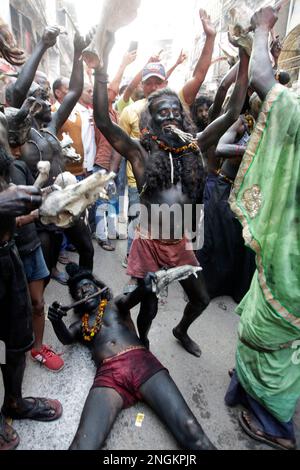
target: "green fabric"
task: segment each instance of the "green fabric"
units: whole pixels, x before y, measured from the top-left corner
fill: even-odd
[[[286,422],[292,419],[300,393],[300,367],[292,360],[295,354],[292,343],[300,338],[300,148],[300,102],[294,93],[277,84],[271,91],[266,99],[256,128],[251,139],[237,179],[237,184],[231,197],[232,209],[236,212],[243,224],[246,243],[257,252],[257,264],[258,270],[254,277],[250,290],[237,309],[241,317],[239,331],[240,339],[237,351],[237,371],[240,382],[247,392],[261,403],[281,422]],[[261,349],[271,351],[262,353]]]
[[[250,290],[239,306],[237,312],[242,315],[239,327],[239,337],[252,345],[253,349],[239,341],[236,356],[236,368],[239,381],[247,393],[263,405],[274,416],[281,422],[287,422],[292,419],[300,394],[300,365],[296,359],[297,350],[291,346],[280,350],[278,345],[299,339],[299,331],[279,316],[266,301],[255,273]],[[260,348],[275,349],[271,352],[260,352]]]

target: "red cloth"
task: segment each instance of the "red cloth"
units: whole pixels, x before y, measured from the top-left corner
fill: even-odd
[[[115,356],[105,361],[98,367],[92,388],[104,387],[113,389],[123,398],[123,408],[127,408],[142,400],[142,396],[139,391],[141,386],[156,373],[162,370],[166,370],[162,364],[157,360],[151,352],[144,348],[127,351]]]
[[[113,147],[112,147],[108,141],[95,125],[95,132],[96,146],[97,150],[96,151],[95,164],[100,166],[104,168],[109,172],[111,159],[114,151]],[[118,117],[117,112],[110,108],[109,112],[111,120],[115,123],[118,123]]]
[[[148,272],[155,272],[163,268],[172,268],[186,265],[199,266],[199,262],[198,262],[191,245],[185,238],[175,243],[168,243],[157,240],[145,239],[140,237],[138,232],[132,244],[128,260],[128,265],[127,274],[136,278],[144,278]]]

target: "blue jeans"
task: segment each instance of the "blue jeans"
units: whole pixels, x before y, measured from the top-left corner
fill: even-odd
[[[105,241],[110,237],[116,239],[118,231],[117,228],[118,198],[118,193],[108,200],[100,198],[96,201],[95,206],[95,215],[96,233],[96,237],[98,240]],[[105,169],[99,166],[94,166],[93,172],[95,173]]]
[[[140,199],[138,189],[135,187],[128,186],[128,236],[127,255],[129,255],[131,247],[134,237],[135,230],[139,223],[140,207]]]

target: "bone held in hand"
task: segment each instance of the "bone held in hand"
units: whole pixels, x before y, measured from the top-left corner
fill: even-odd
[[[103,0],[101,16],[94,38],[91,43],[83,52],[83,59],[90,68],[96,68],[103,65],[103,53],[107,39],[106,32],[114,33],[115,32],[122,27],[127,25],[135,19],[137,15],[137,11],[140,5],[140,0]]]
[[[42,223],[46,225],[50,224],[54,224],[65,229],[75,223],[85,210],[95,202],[101,195],[105,195],[106,191],[105,188],[108,182],[115,178],[115,173],[106,174],[101,172],[98,172],[78,183],[70,185],[59,191],[55,191],[49,194],[44,200],[40,210],[40,216]]]
[[[47,182],[49,177],[50,169],[51,166],[49,161],[41,161],[37,163],[37,168],[39,172],[39,174],[34,184],[35,187],[40,188]]]
[[[192,266],[188,265],[184,265],[179,267],[167,269],[165,270],[163,269],[154,273],[155,275],[155,280],[152,281],[152,291],[156,294],[159,299],[168,286],[175,281],[179,281],[184,280],[188,278],[192,275],[197,276],[198,272],[202,271],[201,267]]]

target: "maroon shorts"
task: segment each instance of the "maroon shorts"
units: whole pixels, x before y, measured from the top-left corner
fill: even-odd
[[[189,242],[185,239],[183,239],[173,243],[166,243],[159,240],[154,240],[141,238],[138,232],[133,242],[129,256],[127,274],[130,276],[137,278],[144,278],[148,272],[155,272],[163,268],[173,268],[186,265],[195,266],[199,266],[199,263]]]
[[[127,408],[142,400],[142,397],[139,391],[140,387],[151,377],[158,372],[162,370],[167,370],[154,356],[151,352],[143,348],[126,351],[125,352],[106,360],[98,367],[92,388],[106,387],[114,389],[123,398],[123,408]]]

